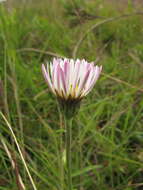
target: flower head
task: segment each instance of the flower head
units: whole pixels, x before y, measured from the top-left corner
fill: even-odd
[[[73,59],[66,59],[68,58],[62,59],[58,59],[54,58],[52,62],[45,67],[43,63],[42,65],[42,69],[44,77],[49,86],[51,90],[57,97],[66,101],[71,100],[80,100],[85,96],[91,91],[99,76],[101,72],[102,68],[103,67],[94,66],[94,63],[89,63],[83,59],[82,61],[78,59],[74,61]]]

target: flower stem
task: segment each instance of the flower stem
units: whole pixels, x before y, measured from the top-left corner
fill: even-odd
[[[64,170],[63,155],[63,149],[64,151],[63,142],[63,133],[62,131],[61,134],[59,136],[59,140],[60,144],[59,142],[60,154],[59,164],[60,174],[60,190],[64,190]],[[60,108],[59,102],[57,101],[58,108],[60,123],[60,127],[61,131],[65,130],[64,129],[64,125],[63,127],[64,120],[65,120]]]
[[[63,157],[63,133],[61,133],[60,136],[60,149],[61,153],[59,165],[60,167],[60,176],[61,186],[61,190],[64,190],[64,170],[63,159],[62,155]],[[60,114],[60,126],[62,131],[63,129],[63,121],[62,123],[63,120],[61,112]]]
[[[66,134],[66,156],[67,172],[67,181],[68,189],[66,190],[72,190],[72,183],[71,168],[71,140],[72,134],[71,136],[72,123],[72,119],[69,119],[65,118]]]

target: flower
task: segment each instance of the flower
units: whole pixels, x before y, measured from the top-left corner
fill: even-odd
[[[78,60],[69,59],[65,58],[65,59],[54,58],[52,62],[51,61],[49,65],[48,63],[46,68],[44,64],[42,64],[42,71],[45,79],[52,92],[60,99],[64,100],[65,101],[73,101],[80,100],[90,92],[94,86],[101,72],[102,68],[102,66],[95,66],[93,62],[89,63],[86,60],[82,59],[83,60],[76,59]]]
[[[65,58],[65,59],[54,58],[53,61],[48,64],[46,68],[44,64],[42,64],[42,71],[45,79],[49,87],[53,93],[57,96],[59,104],[64,114],[67,118],[69,118],[73,117],[78,109],[76,109],[80,106],[80,102],[83,97],[84,97],[91,91],[95,84],[101,72],[102,68],[102,66],[96,66],[95,67],[94,62],[89,63],[83,59],[83,60],[76,59],[78,60],[69,59]]]

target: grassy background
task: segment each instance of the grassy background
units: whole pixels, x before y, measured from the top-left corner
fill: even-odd
[[[60,120],[56,103],[55,98],[48,90],[41,73],[41,63],[51,60],[53,55],[78,58],[85,58],[90,61],[97,60],[99,61],[98,65],[103,65],[103,72],[93,91],[83,101],[80,111],[74,120],[73,131],[72,157],[74,190],[143,190],[143,140],[143,70],[143,17],[140,7],[132,5],[132,1],[126,2],[125,6],[100,0],[96,1],[78,0],[73,1],[43,0],[39,2],[35,0],[18,3],[7,2],[5,8],[1,3],[0,12],[0,108],[11,125],[17,138],[30,171],[38,190],[62,190],[63,179],[61,173],[61,160],[64,160],[65,152],[62,147],[62,156],[60,153],[61,144],[60,137],[64,133],[63,124]],[[30,182],[16,147],[13,142],[12,136],[5,122],[1,116],[0,121],[0,190],[24,190],[18,184],[18,175],[20,175],[27,190],[33,190]],[[6,146],[11,156],[10,160],[6,151]],[[66,176],[64,182],[63,189],[66,190]],[[14,160],[15,170],[11,164],[11,160]],[[106,19],[114,18],[110,21]]]

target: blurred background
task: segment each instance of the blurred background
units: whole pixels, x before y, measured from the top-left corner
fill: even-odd
[[[74,123],[72,131],[73,135],[72,154],[72,170],[74,190],[143,190],[143,143],[143,4],[142,0],[39,0],[8,0],[0,4],[0,110],[5,116],[7,124],[0,115],[0,190],[32,190],[33,188],[24,167],[11,133],[8,128],[8,123],[10,124],[15,134],[37,189],[50,190],[66,190],[66,177],[61,176],[61,162],[65,159],[64,142],[61,147],[60,137],[64,133],[63,124],[59,115],[55,98],[50,92],[43,78],[41,71],[41,64],[51,60],[54,57],[83,58],[89,61],[94,61],[103,66],[103,71],[101,76],[92,92],[83,100],[80,111],[74,120]]]

